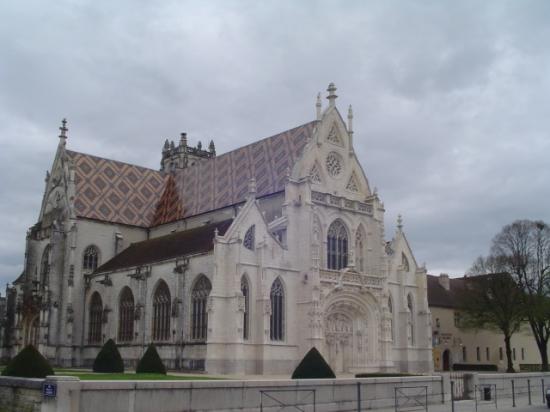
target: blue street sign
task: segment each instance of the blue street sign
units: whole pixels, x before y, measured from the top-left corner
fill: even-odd
[[[56,384],[48,383],[44,383],[43,386],[43,397],[46,398],[55,398],[56,396],[57,390],[57,386]]]

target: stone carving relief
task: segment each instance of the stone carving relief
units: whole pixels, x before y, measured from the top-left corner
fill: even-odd
[[[327,141],[331,143],[339,146],[343,146],[343,143],[339,135],[338,130],[336,125],[334,124],[331,128],[329,133],[327,137]]]

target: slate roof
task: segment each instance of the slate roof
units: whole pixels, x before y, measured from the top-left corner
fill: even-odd
[[[78,216],[104,221],[144,227],[148,227],[153,218],[156,206],[162,194],[167,180],[167,176],[158,171],[134,165],[67,150],[67,154],[74,163],[75,169],[76,197],[74,201],[75,208]]]
[[[439,276],[427,275],[428,303],[429,306],[448,308],[458,308],[459,294],[465,287],[465,278],[450,278],[450,290],[446,290],[439,282]]]
[[[140,242],[134,243],[113,258],[96,269],[95,273],[100,273],[114,271],[120,269],[134,267],[162,261],[182,256],[212,251],[214,246],[213,242],[215,229],[217,228],[220,235],[224,235],[227,230],[230,226],[233,220],[229,219],[224,221],[170,234]]]
[[[78,216],[98,220],[144,227],[150,227],[235,204],[245,200],[249,179],[255,176],[258,196],[269,195],[283,190],[287,171],[292,168],[300,156],[308,138],[312,136],[314,127],[317,122],[313,121],[208,160],[202,160],[187,168],[177,170],[171,180],[168,175],[155,170],[67,150],[67,154],[74,163],[76,174],[76,189],[75,208]]]

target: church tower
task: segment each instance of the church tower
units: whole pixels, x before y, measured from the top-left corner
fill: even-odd
[[[191,166],[201,159],[210,159],[216,156],[215,146],[213,140],[211,140],[207,150],[202,150],[202,143],[199,141],[196,147],[189,146],[187,142],[187,133],[181,133],[179,145],[177,147],[173,141],[166,140],[162,151],[161,166],[160,170],[163,172],[170,172],[178,169],[182,169]]]

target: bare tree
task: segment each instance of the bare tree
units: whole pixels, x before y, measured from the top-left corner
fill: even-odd
[[[523,293],[523,300],[526,311],[526,315],[530,325],[541,356],[541,368],[544,372],[549,370],[547,345],[550,338],[550,227],[543,221],[518,220],[504,227],[500,233],[493,239],[490,258],[496,260],[507,273],[511,274]]]
[[[504,335],[504,339],[507,362],[507,372],[514,372],[512,357],[511,338],[520,328],[525,319],[524,306],[522,302],[522,292],[512,277],[505,273],[473,275],[464,279],[465,283],[464,287],[459,294],[460,304],[464,309],[464,316],[461,322],[463,328],[486,328],[500,331]]]

